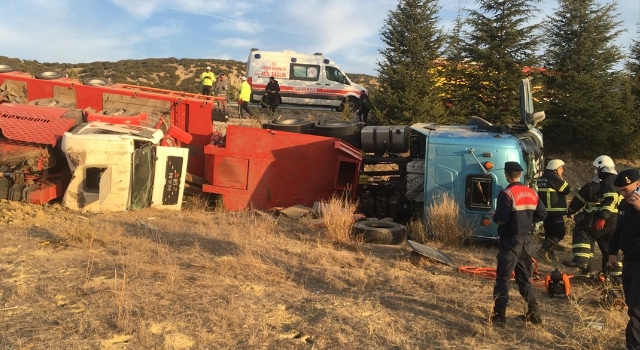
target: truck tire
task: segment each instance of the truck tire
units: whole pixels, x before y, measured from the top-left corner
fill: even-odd
[[[95,77],[87,77],[82,80],[82,81],[84,85],[97,86],[107,86],[112,85],[110,81],[109,80],[105,78]]]
[[[2,73],[11,72],[16,70],[13,66],[5,64],[0,64],[0,73]]]
[[[35,74],[35,78],[39,79],[48,80],[52,80],[66,77],[66,73],[59,71],[42,71],[44,72],[39,72]]]
[[[360,135],[360,131],[362,127],[362,124],[353,122],[337,121],[325,121],[316,123],[313,130],[313,134],[320,136],[340,138],[354,146],[360,148],[361,144]]]
[[[406,230],[404,226],[393,222],[381,221],[361,221],[353,224],[352,228],[352,232],[355,237],[363,239],[365,243],[386,244],[400,244],[404,242]]]
[[[271,121],[267,124],[267,128],[273,130],[285,131],[297,133],[309,134],[313,128],[315,123],[314,121],[309,121],[304,119],[296,118],[290,118],[292,119],[275,120]]]
[[[26,104],[31,105],[47,107],[66,108],[74,108],[73,103],[63,103],[59,100],[54,98],[41,98],[43,99],[38,99],[30,101]]]
[[[84,118],[82,110],[78,109],[74,109],[67,111],[62,117],[62,118],[67,119],[73,119],[75,122],[73,127],[75,127],[83,123],[84,122]]]

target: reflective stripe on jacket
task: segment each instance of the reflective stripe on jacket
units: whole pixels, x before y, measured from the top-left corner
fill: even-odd
[[[567,182],[564,180],[556,173],[552,170],[545,170],[544,175],[537,180],[538,188],[538,193],[548,213],[553,214],[563,215],[567,213],[567,204],[566,197],[570,192],[571,190]]]

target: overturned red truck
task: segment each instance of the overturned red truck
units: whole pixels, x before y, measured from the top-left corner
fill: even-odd
[[[307,205],[345,190],[354,192],[362,159],[360,151],[345,141],[335,138],[229,125],[225,136],[214,133],[212,119],[220,112],[213,108],[216,97],[124,84],[111,84],[103,78],[71,79],[61,72],[47,71],[32,75],[16,71],[10,65],[0,65],[0,171],[0,198],[41,204],[60,198],[66,207],[83,210],[98,211],[137,209],[154,206],[179,210],[184,189],[220,195],[226,208],[232,210],[254,207],[262,209],[299,204]]]

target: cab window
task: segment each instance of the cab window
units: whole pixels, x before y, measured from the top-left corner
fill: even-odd
[[[471,175],[466,178],[465,195],[465,206],[467,209],[484,210],[491,210],[491,203],[493,196],[492,190],[494,181],[491,176],[475,175]]]
[[[344,84],[350,85],[350,84],[345,75],[338,69],[334,67],[330,67],[329,66],[325,67],[325,72],[327,80],[333,81]]]
[[[320,66],[318,65],[310,65],[298,64],[292,63],[290,67],[290,80],[316,81],[317,81],[319,76]]]

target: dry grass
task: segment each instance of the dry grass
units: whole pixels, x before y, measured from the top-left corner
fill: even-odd
[[[320,202],[321,214],[325,230],[325,238],[334,243],[346,244],[354,241],[351,232],[351,228],[354,220],[353,216],[357,208],[357,203],[350,199],[347,194],[342,195],[335,195],[328,200]]]
[[[462,218],[459,205],[455,201],[453,197],[448,192],[444,192],[439,195],[434,197],[427,209],[427,232],[433,239],[447,245],[456,247],[462,243],[472,232],[471,225]]]
[[[394,349],[623,349],[625,313],[608,311],[597,306],[597,291],[590,286],[572,285],[572,299],[548,299],[541,288],[536,289],[547,321],[544,326],[523,325],[514,318],[527,308],[514,287],[506,330],[487,326],[493,282],[459,274],[455,268],[435,263],[411,264],[407,247],[363,244],[356,250],[352,245],[325,244],[324,231],[284,217],[276,218],[251,210],[234,213],[193,211],[171,212],[150,210],[109,214],[86,214],[83,220],[75,213],[53,207],[38,212],[38,220],[24,219],[5,226],[0,251],[0,349]],[[494,266],[495,250],[461,246],[457,247],[436,243],[460,265]],[[604,322],[604,332],[589,328],[586,323],[593,318]],[[35,211],[29,205],[13,211]]]

